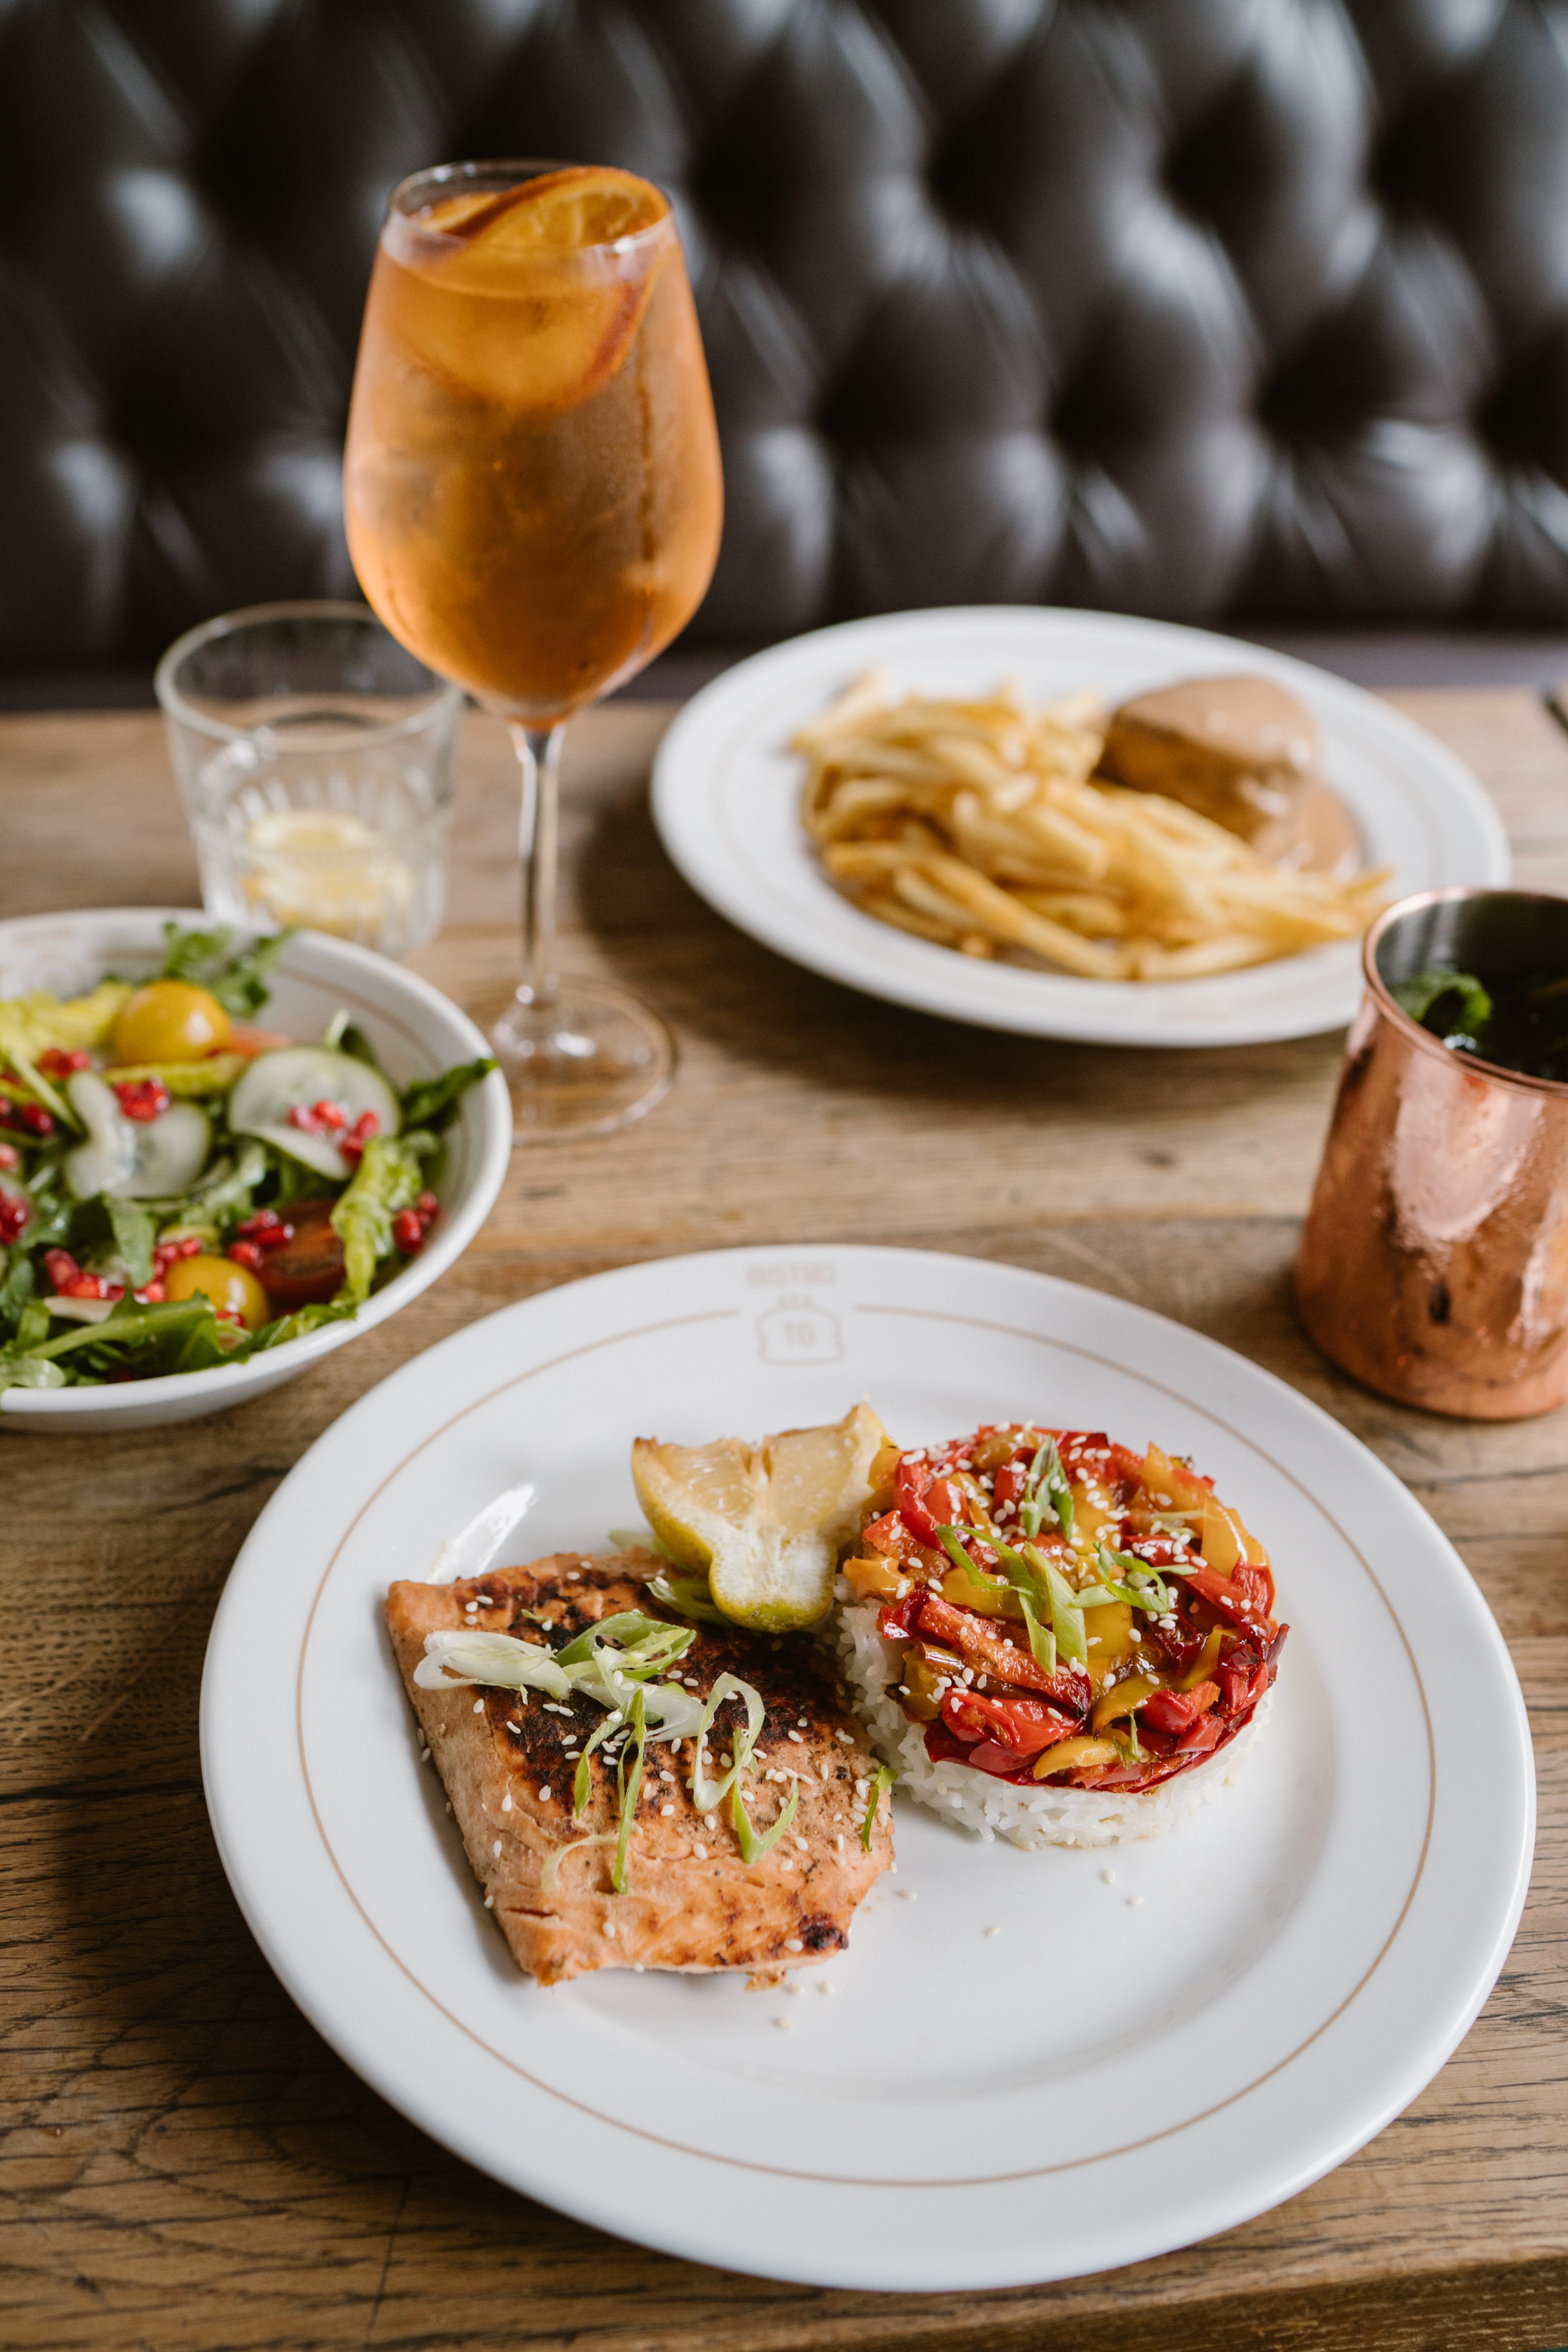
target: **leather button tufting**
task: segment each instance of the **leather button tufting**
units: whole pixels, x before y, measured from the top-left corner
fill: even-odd
[[[37,665],[144,657],[194,618],[260,597],[350,592],[336,475],[359,316],[382,201],[396,178],[431,161],[481,152],[592,157],[652,175],[674,194],[703,312],[728,477],[725,549],[696,634],[754,640],[864,609],[960,599],[1082,602],[1170,614],[1568,619],[1568,41],[1534,0],[1324,6],[1309,0],[402,0],[396,8],[296,0],[15,0],[0,13],[0,135],[9,163],[0,277],[0,660]]]

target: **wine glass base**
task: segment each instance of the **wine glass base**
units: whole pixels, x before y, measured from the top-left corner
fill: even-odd
[[[632,996],[599,982],[564,980],[549,1004],[530,1003],[523,992],[513,995],[486,1026],[487,1037],[512,1097],[515,1146],[609,1135],[644,1116],[661,1101],[673,1082],[674,1042],[663,1023]]]

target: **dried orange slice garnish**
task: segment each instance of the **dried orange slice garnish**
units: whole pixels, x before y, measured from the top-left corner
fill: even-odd
[[[666,201],[654,187],[634,175],[611,167],[575,166],[539,175],[511,189],[476,196],[468,192],[442,201],[424,215],[428,225],[497,254],[566,254],[615,242],[655,225],[667,212]]]

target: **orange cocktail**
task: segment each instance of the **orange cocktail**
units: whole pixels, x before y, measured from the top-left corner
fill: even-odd
[[[417,210],[391,212],[371,278],[350,425],[345,501],[350,549],[366,596],[391,629],[433,667],[506,711],[542,719],[567,714],[644,663],[691,617],[710,577],[720,532],[721,486],[711,401],[695,311],[670,209],[661,193],[626,173],[582,168],[547,172],[503,189],[438,183]]]
[[[716,431],[695,309],[670,205],[650,184],[616,169],[515,164],[461,164],[418,175],[393,193],[369,291],[351,406],[345,468],[345,514],[350,554],[368,601],[402,644],[510,722],[524,771],[524,982],[491,1036],[512,1081],[518,1134],[604,1129],[647,1105],[667,1083],[668,1039],[629,999],[600,1019],[611,992],[582,982],[567,1005],[553,967],[555,793],[562,721],[651,660],[691,617],[707,585],[717,551],[723,499]]]

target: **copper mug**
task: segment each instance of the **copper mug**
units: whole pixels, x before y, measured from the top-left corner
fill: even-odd
[[[1568,975],[1568,899],[1511,890],[1448,889],[1410,898],[1383,913],[1364,943],[1365,996],[1350,1034],[1333,1121],[1296,1261],[1296,1297],[1309,1335],[1335,1363],[1379,1393],[1443,1414],[1483,1420],[1517,1419],[1549,1411],[1568,1397],[1568,1084],[1534,1078],[1451,1049],[1399,1008],[1390,990],[1434,965],[1500,978]]]

